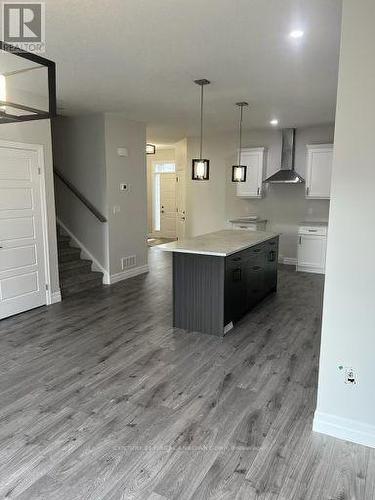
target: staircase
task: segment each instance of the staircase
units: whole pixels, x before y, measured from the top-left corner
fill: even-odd
[[[63,299],[78,293],[102,286],[103,278],[103,273],[92,271],[92,261],[81,259],[81,249],[76,247],[71,246],[71,239],[58,224],[57,229],[58,253],[59,269],[60,287]]]

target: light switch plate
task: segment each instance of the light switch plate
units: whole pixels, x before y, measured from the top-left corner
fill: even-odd
[[[118,156],[123,157],[128,157],[128,151],[126,147],[119,147],[118,149],[117,147],[117,152]]]

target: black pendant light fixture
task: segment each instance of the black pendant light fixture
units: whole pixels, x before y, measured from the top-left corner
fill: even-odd
[[[210,81],[206,79],[200,79],[193,82],[201,87],[200,110],[200,148],[199,159],[192,159],[192,179],[198,181],[204,181],[209,180],[209,159],[203,159],[202,149],[203,151],[203,94],[204,86],[210,84]]]
[[[240,108],[239,128],[239,137],[238,160],[238,164],[232,166],[232,182],[246,182],[247,169],[247,165],[241,165],[241,160],[242,138],[242,126],[243,112],[243,108],[248,106],[248,102],[239,102],[235,104]]]

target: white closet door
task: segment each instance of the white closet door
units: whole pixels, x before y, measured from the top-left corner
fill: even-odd
[[[4,318],[42,305],[46,303],[45,276],[45,265],[41,197],[41,186],[37,153],[26,149],[4,147],[0,146],[0,318]]]

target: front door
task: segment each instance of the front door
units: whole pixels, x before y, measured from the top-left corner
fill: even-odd
[[[166,238],[176,238],[176,173],[164,173],[160,175],[160,236]]]
[[[3,147],[0,143],[0,319],[46,304],[45,275],[45,264],[42,213],[41,182],[40,169],[37,152],[31,150],[8,147]]]

